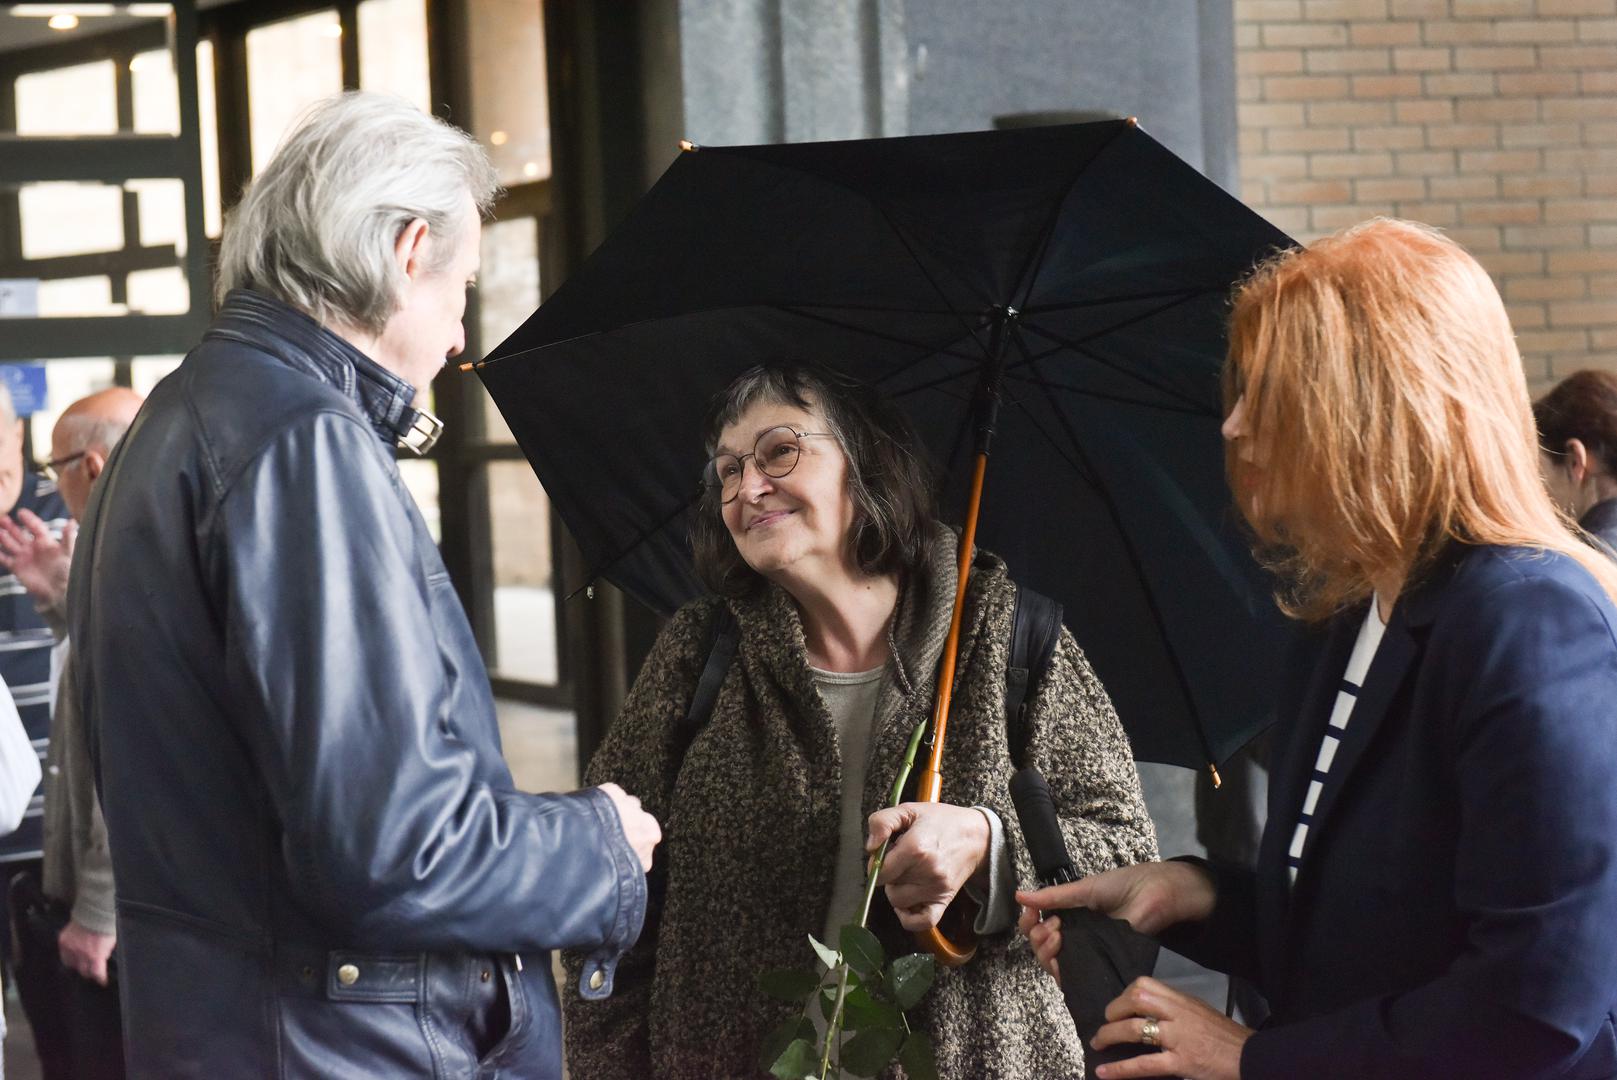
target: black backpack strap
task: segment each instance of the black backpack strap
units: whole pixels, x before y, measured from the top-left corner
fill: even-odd
[[[712,712],[726,674],[739,645],[739,627],[734,615],[726,603],[718,607],[710,632],[711,646],[685,718],[685,746],[689,743],[707,722]]]
[[[1012,634],[1007,670],[1005,700],[1008,741],[1012,762],[1019,768],[1030,764],[1025,760],[1029,736],[1025,716],[1027,704],[1050,662],[1059,641],[1063,620],[1063,608],[1058,602],[1031,589],[1018,587],[1013,616]]]

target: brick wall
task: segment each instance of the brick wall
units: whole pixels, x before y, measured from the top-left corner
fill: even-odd
[[[1582,366],[1617,368],[1617,0],[1236,0],[1242,188],[1245,200],[1284,230],[1305,241],[1376,214],[1390,214],[1438,225],[1474,253],[1495,277],[1509,307],[1534,390]]]

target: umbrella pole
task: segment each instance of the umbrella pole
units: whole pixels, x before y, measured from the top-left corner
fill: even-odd
[[[990,447],[996,424],[1000,400],[999,392],[1010,329],[1019,312],[1009,306],[994,327],[990,361],[979,387],[978,403],[979,415],[976,455],[960,543],[955,602],[940,665],[931,733],[929,759],[917,777],[916,802],[942,802],[942,764],[966,597],[975,550],[975,538]],[[961,966],[973,957],[977,948],[972,918],[955,918],[947,933],[939,925],[915,934],[916,941],[946,967]],[[945,919],[960,910],[958,898],[946,912]]]

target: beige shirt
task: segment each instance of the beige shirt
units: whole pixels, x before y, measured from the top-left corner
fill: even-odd
[[[859,922],[869,859],[864,847],[868,827],[860,805],[869,766],[870,738],[881,693],[891,665],[862,672],[838,673],[811,667],[815,682],[836,728],[842,763],[839,838],[831,898],[821,940],[835,950],[842,925]],[[980,935],[1006,930],[1016,921],[1014,871],[999,816],[988,807],[977,806],[990,825],[990,841],[988,889],[981,890],[968,883],[965,891],[981,906],[974,930]]]
[[[888,670],[885,665],[862,673],[838,673],[812,668],[815,682],[836,728],[842,761],[839,837],[830,906],[827,911],[822,940],[835,950],[841,926],[858,921],[866,877],[865,839],[867,832],[861,804],[867,773],[871,731],[881,688]]]

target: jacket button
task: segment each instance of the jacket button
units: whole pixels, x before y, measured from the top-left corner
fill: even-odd
[[[344,964],[339,967],[337,973],[338,981],[344,986],[352,986],[358,981],[360,974],[359,969],[354,964]]]
[[[605,983],[606,979],[603,971],[598,969],[590,975],[589,984],[590,990],[600,990]]]
[[[480,980],[485,983],[490,981],[491,977],[491,972],[489,969],[485,969],[480,972]]]

